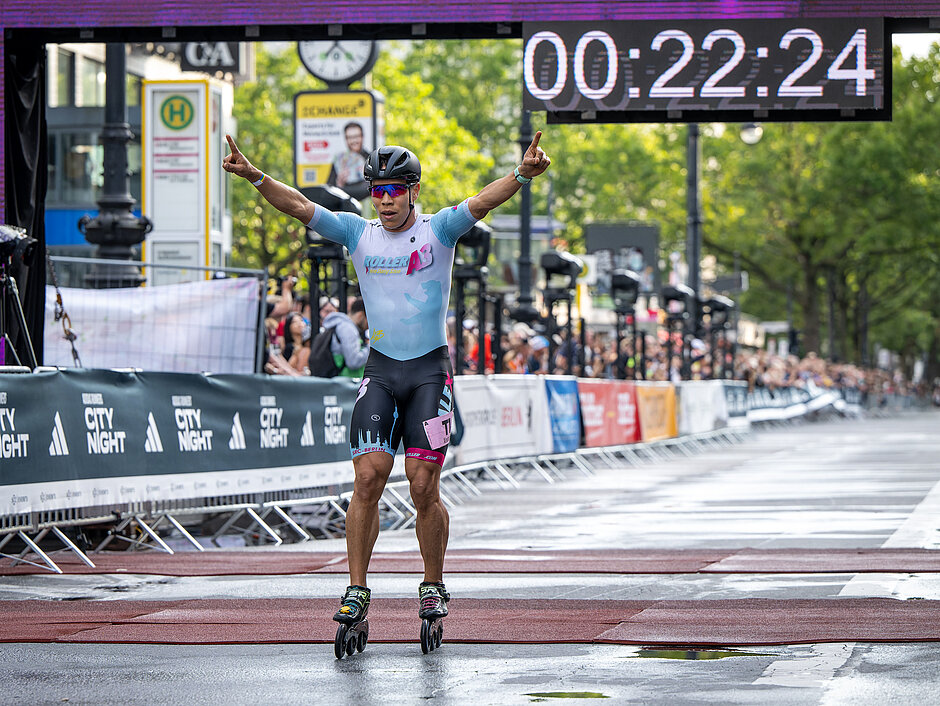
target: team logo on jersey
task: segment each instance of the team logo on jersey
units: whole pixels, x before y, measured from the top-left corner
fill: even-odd
[[[410,275],[414,272],[426,268],[432,264],[431,244],[427,243],[420,248],[412,252],[406,274]]]
[[[426,243],[408,255],[403,255],[398,257],[370,256],[365,257],[363,262],[366,272],[373,275],[388,274],[403,274],[410,275],[431,265],[433,260],[431,243]]]

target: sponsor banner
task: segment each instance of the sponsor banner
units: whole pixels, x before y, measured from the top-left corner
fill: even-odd
[[[743,381],[722,380],[728,414],[730,419],[747,416],[748,406],[748,396],[747,383]]]
[[[458,466],[485,460],[551,453],[553,446],[551,424],[544,381],[541,376],[515,375],[492,375],[488,376],[458,376],[454,378],[455,398],[459,407],[463,428],[460,445],[455,448],[455,460]]]
[[[748,393],[748,406],[747,417],[750,422],[756,422],[789,419],[804,415],[809,411],[806,404],[810,399],[810,395],[806,390],[793,387],[770,388],[762,387],[756,387]]]
[[[573,377],[557,376],[546,376],[545,381],[551,425],[554,453],[562,453],[574,451],[579,447],[581,438],[581,421],[577,379]]]
[[[348,426],[357,387],[350,379],[285,378],[260,375],[192,375],[172,373],[134,373],[102,370],[74,369],[19,375],[0,375],[0,514],[59,508],[64,486],[56,486],[53,506],[41,503],[42,488],[35,488],[28,503],[3,491],[6,487],[67,483],[82,495],[71,507],[180,498],[169,482],[127,484],[127,478],[246,471],[255,480],[239,488],[237,478],[225,487],[225,492],[256,492],[308,485],[305,480],[281,478],[285,468],[312,468],[324,464],[336,470],[335,477],[318,476],[328,484],[349,480]],[[214,478],[204,481],[213,495],[221,492]],[[278,469],[270,478],[257,469]],[[86,484],[92,480],[101,482],[94,487]]]
[[[578,388],[585,439],[585,446],[592,447],[619,445],[637,442],[640,437],[640,428],[636,390],[636,385],[631,382],[608,380],[578,379]]]
[[[678,433],[677,424],[677,410],[675,386],[671,383],[663,382],[637,382],[637,394],[642,442],[646,442],[676,437]]]
[[[249,277],[123,289],[61,289],[77,338],[76,343],[83,365],[89,368],[142,368],[147,370],[198,373],[209,370],[218,373],[253,373],[255,364],[260,296],[258,280]],[[55,320],[54,309],[57,299],[54,287],[47,288],[44,333],[44,360],[46,365],[72,367],[72,346],[63,338],[61,324]]]
[[[677,386],[678,402],[678,434],[683,435],[711,431],[727,426],[728,418],[728,408],[721,380],[681,381]]]
[[[354,479],[352,460],[341,462],[294,466],[199,473],[169,473],[156,475],[97,478],[0,486],[0,516],[33,511],[49,511],[92,506],[116,506],[142,501],[167,501],[195,499],[208,497],[287,490],[351,483]]]

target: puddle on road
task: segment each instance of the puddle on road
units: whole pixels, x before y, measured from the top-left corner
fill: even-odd
[[[645,658],[691,660],[714,660],[734,657],[757,656],[777,656],[772,653],[763,653],[738,650],[702,649],[670,649],[642,648],[634,654],[628,655],[624,658]]]
[[[531,702],[540,702],[555,698],[564,699],[604,699],[611,698],[598,692],[539,692],[535,693],[528,693],[524,695],[532,697]]]

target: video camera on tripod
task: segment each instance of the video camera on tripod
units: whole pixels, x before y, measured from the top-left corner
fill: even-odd
[[[31,261],[38,244],[37,240],[27,235],[25,230],[17,227],[4,224],[0,224],[0,265],[8,264],[17,270],[19,265]]]

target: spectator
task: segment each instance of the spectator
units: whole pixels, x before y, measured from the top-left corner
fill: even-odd
[[[534,337],[531,341],[531,354],[527,362],[526,368],[526,372],[532,374],[546,374],[550,372],[549,367],[549,341],[543,336],[539,335]]]
[[[369,342],[367,337],[368,323],[362,298],[356,298],[350,307],[349,315],[336,311],[332,302],[328,300],[325,305],[321,304],[321,313],[326,309],[332,309],[323,320],[324,331],[333,327],[334,331],[330,346],[330,351],[336,366],[340,368],[339,376],[361,378],[365,364],[369,354]]]
[[[307,369],[310,351],[311,327],[298,312],[292,312],[285,320],[284,346],[282,354],[290,367],[299,374],[310,374]]]
[[[323,295],[319,300],[319,307],[318,316],[319,326],[318,331],[323,331],[325,319],[332,313],[337,312],[339,308],[339,300],[335,298],[331,298]]]

